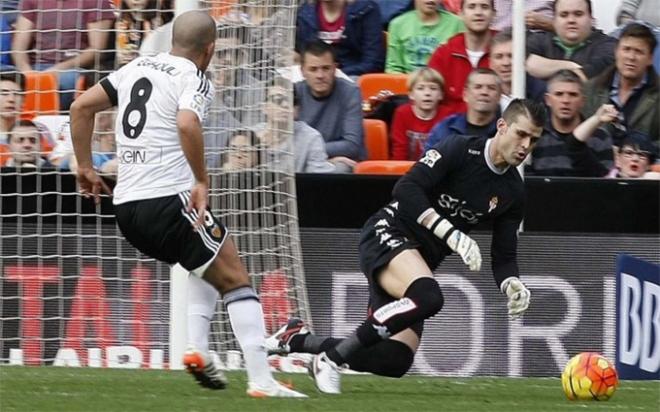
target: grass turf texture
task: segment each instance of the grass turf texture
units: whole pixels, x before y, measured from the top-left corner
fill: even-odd
[[[229,373],[230,387],[222,392],[200,388],[186,372],[168,371],[43,367],[24,367],[2,366],[0,370],[0,408],[1,412],[18,411],[213,411],[340,411],[388,411],[459,411],[464,412],[493,411],[557,411],[588,410],[621,411],[658,411],[660,407],[660,381],[645,382],[623,381],[612,399],[606,402],[569,402],[564,396],[559,379],[519,378],[432,378],[409,376],[402,379],[389,379],[366,375],[343,376],[343,394],[338,396],[324,395],[317,392],[310,378],[302,374],[278,375],[279,380],[292,381],[296,389],[310,395],[310,399],[250,399],[245,394],[245,374],[240,372]]]

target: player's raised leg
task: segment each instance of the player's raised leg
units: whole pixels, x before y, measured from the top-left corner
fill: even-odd
[[[303,394],[292,390],[278,383],[271,374],[265,347],[265,329],[262,308],[258,297],[250,284],[248,274],[240,259],[236,248],[231,238],[227,238],[218,254],[204,274],[204,279],[220,290],[228,312],[233,331],[244,354],[248,378],[248,395],[255,397],[307,397]]]

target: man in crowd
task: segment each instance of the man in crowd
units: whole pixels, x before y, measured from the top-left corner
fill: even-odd
[[[499,104],[501,92],[501,82],[497,75],[490,69],[481,68],[473,71],[468,78],[464,90],[464,98],[467,105],[467,112],[452,115],[440,122],[431,132],[426,143],[425,149],[429,149],[443,139],[452,134],[465,135],[493,136],[497,129],[496,124],[499,112]]]
[[[549,118],[541,138],[532,153],[531,163],[526,168],[526,173],[543,176],[574,176],[578,174],[574,168],[568,152],[568,141],[573,138],[573,131],[582,123],[583,119],[580,114],[584,104],[583,82],[575,72],[565,69],[557,72],[549,79],[545,102],[549,109]],[[612,139],[591,139],[589,145],[590,149],[603,165],[608,168],[612,166]]]
[[[26,120],[18,120],[9,131],[8,146],[11,153],[11,158],[6,162],[5,166],[10,167],[23,168],[52,167],[46,160],[41,157],[41,137],[39,129],[32,121]]]
[[[619,112],[619,116],[616,122],[609,123],[606,127],[612,138],[617,139],[618,130],[623,131],[627,130],[640,132],[646,134],[656,144],[660,143],[660,82],[658,76],[653,67],[653,51],[657,45],[657,41],[651,30],[644,25],[633,23],[624,28],[616,46],[614,64],[587,84],[587,98],[584,113],[588,116],[596,112],[602,104],[612,103]]]
[[[615,40],[593,26],[593,21],[591,0],[555,0],[554,5],[554,27],[556,34],[551,32],[539,32],[530,34],[527,39],[527,47],[528,57],[526,62],[528,74],[540,79],[546,79],[556,72],[561,69],[575,70],[583,78],[592,78],[613,63]]]
[[[352,82],[335,77],[336,64],[332,47],[323,41],[317,40],[309,43],[303,52],[301,58],[301,63],[304,80],[295,84],[296,92],[300,99],[300,108],[299,119],[320,132],[324,139],[327,153],[331,162],[335,163],[338,172],[351,172],[354,164],[365,156],[363,137],[361,99],[359,88]]]

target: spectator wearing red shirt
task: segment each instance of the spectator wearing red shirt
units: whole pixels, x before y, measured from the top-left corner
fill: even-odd
[[[430,130],[449,113],[440,109],[439,105],[443,97],[444,80],[438,72],[429,68],[422,68],[416,70],[409,75],[408,84],[410,102],[397,108],[394,115],[392,125],[392,160],[416,160],[420,158],[422,152]]]
[[[474,68],[489,68],[489,44],[494,33],[489,28],[495,16],[493,0],[463,0],[460,14],[466,27],[466,32],[455,35],[445,44],[437,48],[429,61],[428,66],[438,71],[445,79],[444,98],[441,106],[450,113],[463,113],[468,109],[463,99],[463,90],[468,76]]]
[[[109,33],[115,17],[110,0],[21,0],[19,8],[21,13],[16,22],[15,33],[12,44],[12,56],[16,67],[20,72],[39,71],[51,71],[57,73],[60,91],[68,91],[60,94],[61,110],[67,110],[72,101],[79,69],[93,67],[99,63],[102,51],[107,48]]]

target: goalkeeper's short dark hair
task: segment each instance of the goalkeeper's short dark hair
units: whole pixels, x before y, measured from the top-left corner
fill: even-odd
[[[524,116],[530,119],[533,124],[538,127],[542,127],[545,126],[547,114],[545,105],[543,103],[535,101],[531,99],[513,99],[503,113],[502,118],[509,124],[516,122],[519,116]]]

